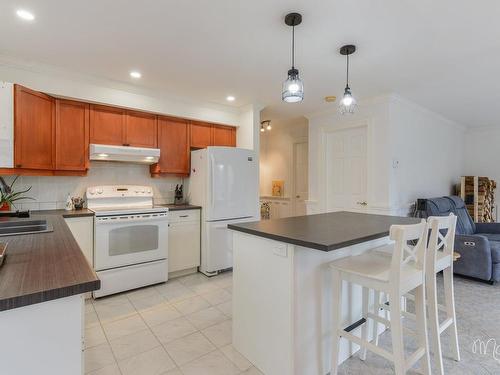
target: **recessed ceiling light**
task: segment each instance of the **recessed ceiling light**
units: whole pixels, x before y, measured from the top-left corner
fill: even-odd
[[[100,156],[98,157],[105,158],[109,156],[110,155],[103,153],[101,153],[97,155]]]
[[[227,96],[226,99],[228,101],[235,101],[235,97],[233,96]]]
[[[33,21],[35,18],[34,14],[28,11],[23,9],[20,9],[16,11],[17,16],[25,20],[29,21]]]
[[[325,96],[324,99],[327,102],[335,102],[336,98],[336,96]]]
[[[131,77],[134,78],[141,78],[142,74],[140,72],[136,71],[131,71],[130,74]]]

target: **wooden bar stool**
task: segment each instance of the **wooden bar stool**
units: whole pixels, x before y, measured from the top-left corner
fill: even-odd
[[[358,256],[347,257],[331,263],[332,277],[333,310],[332,331],[333,338],[330,375],[336,375],[338,370],[339,344],[341,337],[358,344],[362,349],[361,358],[366,359],[366,348],[394,363],[395,373],[401,375],[411,368],[420,360],[422,369],[424,374],[430,374],[430,366],[427,336],[427,325],[425,309],[425,279],[424,270],[428,233],[427,224],[424,220],[420,223],[413,225],[395,225],[390,228],[390,237],[395,243],[392,255],[374,249]],[[363,317],[367,320],[362,327],[361,338],[349,333],[343,328],[345,323],[341,321],[342,281],[354,283],[363,286]],[[407,292],[415,290],[415,299],[417,326],[416,334],[419,348],[406,359],[403,340],[402,309],[402,298]],[[390,327],[392,339],[392,353],[368,341],[368,318]],[[390,320],[380,317],[377,306],[371,313],[368,306],[369,300],[369,289],[383,293],[388,296],[389,302]]]

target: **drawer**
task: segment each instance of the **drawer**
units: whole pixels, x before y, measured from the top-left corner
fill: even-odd
[[[170,223],[179,222],[199,222],[200,220],[200,210],[198,209],[193,209],[191,210],[169,211],[169,221]]]

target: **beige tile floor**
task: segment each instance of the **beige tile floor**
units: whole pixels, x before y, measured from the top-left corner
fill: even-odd
[[[231,346],[232,329],[231,324],[232,273],[227,273],[209,279],[200,274],[191,275],[169,281],[166,283],[96,300],[86,301],[85,358],[85,372],[90,375],[202,375],[262,374]]]
[[[92,301],[86,302],[86,339],[85,361],[86,375],[201,375],[262,374],[231,346],[231,323],[232,273],[226,273],[210,279],[201,274],[197,274],[171,280],[167,283]],[[463,361],[457,362],[450,358],[449,336],[445,334],[443,338],[445,373],[456,375],[500,374],[500,285],[493,286],[455,277],[455,294],[460,346]],[[365,363],[354,355],[339,368],[339,374],[389,375],[394,373],[393,366],[384,359],[370,353]],[[486,342],[489,338],[496,339],[498,351],[495,359],[490,346],[488,353],[483,354],[474,352],[473,343],[477,338]],[[381,336],[381,345],[390,350],[390,331]],[[415,344],[410,340],[407,345],[408,353]],[[442,295],[442,279],[438,284]],[[408,374],[418,374],[412,370]]]

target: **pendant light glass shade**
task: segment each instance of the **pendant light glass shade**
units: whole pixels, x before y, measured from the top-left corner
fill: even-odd
[[[355,99],[352,95],[349,87],[347,86],[345,89],[344,94],[339,104],[339,112],[344,115],[345,114],[352,114],[355,112],[357,104]]]
[[[287,80],[283,83],[282,96],[282,100],[289,103],[299,102],[303,100],[304,94],[303,84],[299,76],[299,71],[293,68],[288,71],[288,76]]]

